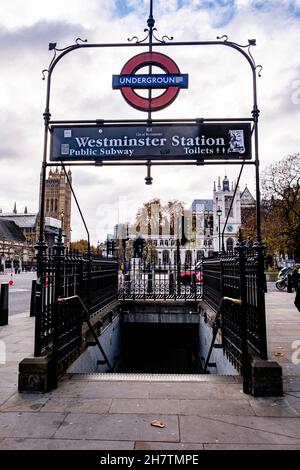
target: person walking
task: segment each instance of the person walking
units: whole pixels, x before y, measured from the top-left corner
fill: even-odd
[[[300,264],[296,264],[292,274],[292,277],[293,285],[296,291],[296,294],[294,302],[295,305],[299,312],[300,310]]]

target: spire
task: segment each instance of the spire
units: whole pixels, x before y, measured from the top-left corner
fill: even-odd
[[[218,178],[218,190],[221,190],[221,188],[220,175]]]
[[[233,180],[231,183],[231,191],[235,191],[234,190]]]
[[[13,213],[16,214],[17,214],[16,202],[15,201],[14,206]]]
[[[25,206],[24,213],[25,214],[27,214],[28,213],[27,206]]]
[[[228,176],[225,176],[223,182],[223,189],[224,193],[225,191],[229,191],[229,181],[227,177]]]
[[[216,189],[216,183],[214,180],[213,190],[215,193]]]

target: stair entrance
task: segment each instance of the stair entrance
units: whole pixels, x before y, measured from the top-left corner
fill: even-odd
[[[121,372],[132,373],[177,374],[192,374],[201,372],[201,367],[198,358],[199,325],[171,324],[125,324],[123,330],[123,359],[121,368]]]

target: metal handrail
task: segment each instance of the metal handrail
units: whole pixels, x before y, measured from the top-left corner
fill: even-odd
[[[61,304],[74,299],[77,299],[81,305],[82,308],[85,314],[83,317],[83,322],[84,320],[87,324],[90,330],[99,349],[104,358],[104,359],[108,366],[109,372],[113,372],[113,369],[110,364],[109,360],[104,351],[100,343],[96,332],[95,331],[93,326],[90,321],[89,316],[89,312],[86,306],[78,294],[73,296],[64,298],[58,298],[57,300],[58,304]]]
[[[221,326],[220,319],[223,308],[225,302],[228,302],[234,305],[242,305],[242,301],[241,299],[237,299],[224,296],[224,297],[221,298],[214,322],[213,329],[213,335],[210,347],[205,363],[203,370],[203,373],[206,373],[210,358],[213,348],[217,334],[218,330]]]

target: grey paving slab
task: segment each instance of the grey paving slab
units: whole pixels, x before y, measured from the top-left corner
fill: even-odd
[[[1,406],[11,397],[15,394],[15,389],[13,388],[1,389],[0,387],[0,406]]]
[[[137,382],[86,382],[71,380],[62,383],[57,390],[53,391],[50,395],[63,397],[94,398],[147,398],[149,394],[148,389],[150,385],[149,383]]]
[[[204,444],[204,449],[207,450],[279,450],[277,451],[284,450],[300,450],[300,444]]]
[[[297,412],[300,417],[300,392],[290,392],[285,395],[285,399],[289,405],[290,406]]]
[[[78,439],[84,437],[88,439],[139,441],[156,441],[179,442],[179,437],[178,420],[177,416],[166,415],[114,414],[109,415],[93,414],[71,413],[67,417],[63,427],[62,425],[55,434],[55,438],[74,438]],[[153,427],[150,423],[155,419],[159,420],[166,424],[166,428],[159,428]]]
[[[182,450],[197,450],[201,451],[205,449],[203,444],[188,443],[171,443],[163,442],[165,443],[155,442],[136,442],[135,446],[135,450],[173,450],[177,451]]]
[[[180,413],[180,400],[164,399],[113,399],[111,408],[110,409],[110,413],[138,413],[145,414],[149,413],[166,414],[176,414],[176,415]]]
[[[104,413],[108,413],[111,405],[112,401],[111,399],[103,398],[69,398],[51,397],[48,400],[47,398],[43,407],[42,405],[41,412],[59,412],[68,413],[72,412],[79,413],[96,413],[100,414]]]
[[[247,400],[248,396],[242,393],[241,384],[227,384],[203,382],[205,383],[169,383],[155,384],[150,384],[149,389],[149,398],[159,398],[182,399],[204,399],[225,400],[223,399],[234,400],[243,399]]]
[[[290,406],[289,401],[282,397],[278,398],[250,398],[250,404],[254,411],[256,416],[284,417],[289,417],[300,416],[297,412],[294,407]]]
[[[300,376],[300,364],[281,364],[283,375],[288,376]]]
[[[0,450],[134,450],[134,442],[124,441],[89,440],[85,439],[45,439],[8,438],[0,440]]]
[[[201,399],[203,400],[180,400],[180,410],[179,414],[182,415],[207,416],[216,415],[239,415],[252,416],[255,414],[248,401],[244,399],[230,400],[225,399],[221,400]]]
[[[17,388],[18,378],[18,373],[16,365],[12,365],[0,366],[0,389],[6,389],[11,388],[15,389]]]
[[[282,418],[277,418],[283,422],[281,424],[274,422],[275,418],[243,417],[231,417],[227,416],[211,417],[180,416],[180,430],[181,442],[188,442],[222,444],[296,444],[300,444],[300,424],[298,418],[292,418],[288,419]],[[262,422],[258,420],[264,420],[264,426]],[[289,424],[292,420],[293,425]]]
[[[283,377],[283,390],[286,392],[300,392],[300,377],[286,377],[288,378]]]
[[[235,414],[248,416],[255,415],[254,411],[246,400],[202,400],[185,400],[163,399],[145,399],[141,400],[131,399],[113,399],[112,405],[110,409],[110,413],[158,413],[184,415],[197,415],[204,416],[209,415],[224,414],[235,415]]]
[[[294,437],[300,440],[300,418],[296,416],[287,418],[279,417],[257,417],[235,416],[227,416],[222,418],[222,420],[228,423],[234,424],[239,427],[244,427],[254,429],[285,436]],[[218,417],[215,418],[219,419]]]
[[[49,438],[53,436],[54,432],[62,425],[66,415],[61,413],[52,414],[50,413],[36,413],[32,412],[28,413],[14,412],[0,412],[0,437],[7,438],[7,437],[24,438],[34,437],[37,438],[45,437]]]
[[[41,409],[48,399],[45,395],[38,394],[22,393],[17,392],[0,407],[0,411],[23,411],[36,412]]]

